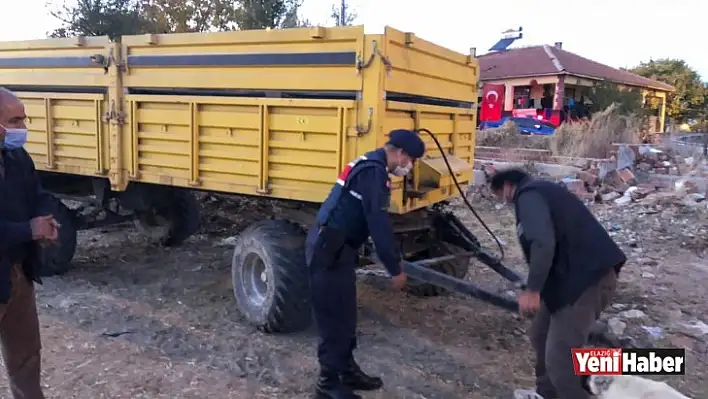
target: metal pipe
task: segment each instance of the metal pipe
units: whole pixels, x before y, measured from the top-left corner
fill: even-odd
[[[514,298],[509,297],[490,292],[478,287],[471,283],[428,268],[417,262],[409,262],[403,261],[402,263],[404,272],[407,276],[423,282],[480,300],[513,312],[518,312],[519,308],[518,301]]]
[[[460,258],[464,258],[477,255],[475,252],[465,252],[457,254],[451,255],[447,255],[439,257],[416,261],[414,263],[419,266],[427,266],[434,265],[456,259]]]

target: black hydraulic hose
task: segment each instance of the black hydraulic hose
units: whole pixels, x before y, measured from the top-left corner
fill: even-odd
[[[438,148],[456,187],[464,202],[468,209],[473,213],[476,218],[496,242],[500,251],[500,256],[498,262],[504,260],[505,254],[502,244],[497,237],[491,230],[475,210],[468,200],[457,179],[454,172],[451,167],[444,151],[436,136],[429,130],[424,128],[421,128],[416,131],[427,133],[432,139]]]

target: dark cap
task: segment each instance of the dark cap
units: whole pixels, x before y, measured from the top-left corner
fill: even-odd
[[[406,154],[413,158],[421,158],[425,152],[425,145],[419,135],[413,131],[405,129],[397,129],[391,131],[389,134],[389,140],[387,143],[402,149]]]

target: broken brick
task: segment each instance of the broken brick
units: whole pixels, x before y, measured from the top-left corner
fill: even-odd
[[[642,186],[634,186],[633,189],[630,193],[631,198],[636,201],[645,197],[651,193],[655,191],[655,189]]]
[[[624,183],[631,184],[636,183],[634,174],[627,168],[623,168],[625,169],[618,170],[618,173],[620,178]]]
[[[618,170],[612,170],[606,175],[604,180],[606,184],[612,187],[617,192],[623,193],[631,186],[623,180]]]
[[[599,180],[598,176],[588,171],[580,171],[576,173],[576,178],[581,180],[590,186],[594,186],[598,184]]]

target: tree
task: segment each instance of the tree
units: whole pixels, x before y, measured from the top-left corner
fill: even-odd
[[[708,82],[704,82],[704,99],[703,103],[704,105],[700,111],[699,110],[698,115],[695,119],[695,122],[691,128],[693,131],[700,132],[708,133]]]
[[[308,27],[312,26],[310,20],[299,16],[299,10],[302,3],[301,2],[296,5],[291,7],[285,16],[281,24],[280,28],[287,28]]]
[[[330,16],[335,22],[335,26],[351,26],[356,19],[357,15],[354,11],[350,10],[350,6],[348,4],[346,0],[341,0],[340,5],[332,5],[332,11]]]
[[[236,12],[234,1],[228,0],[141,0],[141,8],[151,27],[151,33],[167,33],[200,32],[212,30],[231,30],[237,27],[235,20]]]
[[[64,26],[50,33],[49,37],[96,36],[106,35],[113,38],[123,35],[141,33],[148,29],[149,24],[141,15],[141,8],[137,0],[76,0],[74,4],[64,4],[57,10],[50,12],[52,16],[60,20]]]
[[[303,21],[300,21],[297,15],[299,8],[301,4],[300,0],[239,0],[239,6],[235,12],[235,21],[238,27],[245,30],[252,29],[277,28],[301,26]]]
[[[667,115],[679,123],[684,123],[696,118],[703,113],[708,105],[706,98],[706,91],[705,84],[698,73],[687,65],[684,60],[672,59],[660,59],[642,63],[629,71],[642,76],[667,83],[675,87],[676,92],[669,95],[666,106],[667,110]]]
[[[640,90],[632,88],[620,89],[618,85],[610,82],[598,82],[587,95],[592,104],[592,112],[598,112],[606,109],[614,103],[619,107],[618,112],[624,115],[631,115],[644,116],[644,107],[642,95]]]
[[[50,14],[62,21],[62,26],[48,35],[52,37],[87,36],[106,35],[112,38],[128,35],[151,33],[170,33],[211,31],[215,30],[254,29],[307,26],[310,22],[299,19],[298,12],[302,0],[72,0]]]

